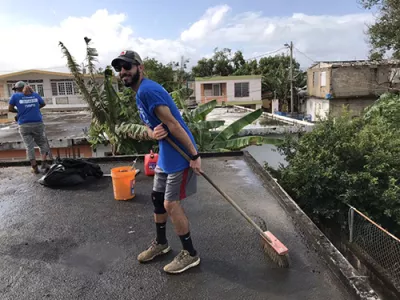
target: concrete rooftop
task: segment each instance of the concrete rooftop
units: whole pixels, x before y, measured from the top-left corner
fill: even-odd
[[[180,239],[174,235],[170,221],[167,233],[174,252],[147,265],[140,265],[136,259],[137,254],[148,246],[155,233],[150,196],[153,181],[142,172],[138,175],[136,187],[137,195],[132,201],[114,201],[111,177],[105,177],[82,186],[60,190],[46,188],[37,183],[38,176],[30,174],[28,167],[20,167],[0,169],[0,188],[2,192],[0,203],[0,299],[228,299],[311,300],[328,299],[343,300],[353,299],[338,279],[331,273],[322,260],[307,244],[300,235],[291,219],[241,157],[203,159],[203,169],[225,191],[235,199],[242,208],[255,218],[263,218],[273,233],[290,248],[291,264],[290,269],[280,269],[265,258],[261,249],[259,236],[252,228],[203,178],[199,178],[198,194],[183,203],[190,220],[194,244],[200,253],[202,261],[199,267],[178,275],[167,275],[161,270],[181,248]],[[112,167],[128,163],[101,164],[103,171],[108,174]]]
[[[80,112],[47,112],[43,114],[43,118],[46,128],[46,133],[49,139],[49,140],[81,138],[85,137],[85,131],[89,130],[90,124],[90,116],[88,112],[82,111]],[[0,142],[15,142],[22,141],[18,129],[18,124],[15,121],[11,124],[0,124]]]
[[[70,139],[85,138],[90,126],[90,114],[86,111],[58,112],[47,112],[49,111],[43,113],[43,117],[46,128],[46,132],[49,140]],[[239,111],[234,108],[215,108],[207,117],[208,120],[225,120],[225,125],[220,128],[221,130],[231,124],[238,119],[249,113],[246,111]],[[14,142],[18,142],[22,141],[18,130],[18,126],[16,122],[9,124],[4,124],[0,123],[0,143]],[[278,125],[286,125],[275,120],[273,121],[268,121],[266,117],[263,117],[254,124],[248,125],[243,129],[249,129],[269,127],[275,127]],[[269,125],[263,125],[263,122],[269,122]]]

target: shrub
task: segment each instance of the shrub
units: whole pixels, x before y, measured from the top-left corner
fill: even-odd
[[[307,213],[317,222],[323,219],[330,219],[338,217],[345,204],[352,205],[365,213],[384,227],[396,234],[400,233],[400,96],[386,93],[359,118],[352,119],[346,114],[338,118],[331,118],[316,125],[313,131],[302,135],[298,138],[288,137],[282,145],[278,146],[279,151],[285,155],[288,162],[286,167],[280,166],[279,182]]]

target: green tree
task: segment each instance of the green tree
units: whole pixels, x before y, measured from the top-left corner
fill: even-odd
[[[282,185],[308,214],[317,221],[335,218],[339,216],[343,209],[347,209],[346,204],[354,206],[391,231],[396,234],[400,233],[400,129],[399,121],[400,111],[400,96],[386,93],[359,118],[353,120],[347,113],[338,118],[331,118],[316,125],[312,132],[304,134],[299,138],[288,138],[283,144],[278,146],[281,152],[286,155],[288,166],[279,168],[279,181]]]
[[[371,48],[370,59],[381,59],[389,52],[393,51],[393,57],[399,59],[400,59],[400,35],[398,34],[400,26],[400,0],[358,0],[364,8],[369,10],[373,9],[377,9],[378,13],[375,23],[368,28],[369,41],[372,49]]]
[[[172,63],[165,65],[154,58],[145,58],[143,61],[144,64],[145,76],[159,83],[169,92],[173,91],[176,86],[176,80],[174,68]]]
[[[260,72],[263,76],[262,84],[263,92],[268,92],[275,95],[277,99],[280,99],[284,101],[290,99],[290,83],[289,79],[290,71],[290,56],[284,55],[279,55],[275,56],[272,56],[260,58],[259,65]],[[306,72],[301,71],[299,63],[294,59],[293,62],[293,75],[294,81],[293,85],[294,89],[294,93],[296,93],[296,88],[303,88],[306,84]]]

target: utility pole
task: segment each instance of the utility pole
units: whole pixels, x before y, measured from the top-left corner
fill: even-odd
[[[291,92],[291,113],[295,112],[294,111],[294,105],[293,88],[293,43],[291,40],[290,45],[290,86]]]
[[[183,80],[184,64],[184,57],[182,54],[181,59],[180,65],[179,78],[179,87],[182,88]]]

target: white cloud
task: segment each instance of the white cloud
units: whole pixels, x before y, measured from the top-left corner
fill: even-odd
[[[193,51],[179,41],[163,40],[135,37],[133,29],[125,24],[127,16],[123,14],[111,14],[104,10],[98,10],[90,17],[70,17],[60,22],[59,26],[48,27],[36,24],[28,25],[13,24],[0,26],[0,40],[9,42],[0,48],[0,71],[10,71],[35,68],[43,68],[67,71],[65,67],[66,61],[59,46],[59,41],[63,42],[78,62],[83,62],[85,54],[84,36],[90,37],[94,46],[99,52],[99,61],[103,66],[110,63],[113,58],[126,48],[133,48],[144,56],[156,57],[164,62],[178,60],[181,54],[190,55]]]
[[[186,30],[181,33],[181,40],[185,42],[186,41],[200,40],[204,38],[206,34],[216,29],[220,25],[224,18],[226,14],[230,9],[228,5],[224,5],[220,6],[209,8],[201,19],[193,24],[190,28]]]
[[[87,36],[91,38],[94,46],[98,49],[100,62],[103,66],[110,63],[111,59],[122,50],[126,48],[133,48],[143,56],[155,57],[163,62],[178,61],[181,55],[191,59],[191,63],[208,54],[216,47],[222,48],[226,47],[236,50],[242,50],[247,58],[281,48],[286,43],[292,40],[296,48],[305,53],[314,60],[365,59],[368,54],[365,32],[366,24],[373,21],[372,15],[364,13],[340,16],[331,16],[327,15],[313,16],[298,13],[285,17],[266,17],[260,12],[250,12],[235,14],[228,5],[221,5],[208,9],[203,16],[181,32],[176,32],[177,39],[156,39],[139,37],[135,35],[134,29],[127,25],[127,16],[123,14],[112,14],[105,10],[99,10],[89,17],[70,17],[61,21],[59,25],[50,27],[38,24],[14,23],[0,15],[0,41],[8,41],[0,47],[0,71],[17,70],[33,68],[48,68],[66,66],[58,42],[62,41],[79,62],[83,61],[85,49],[83,37]],[[312,62],[296,50],[295,55],[302,65],[307,66]]]

